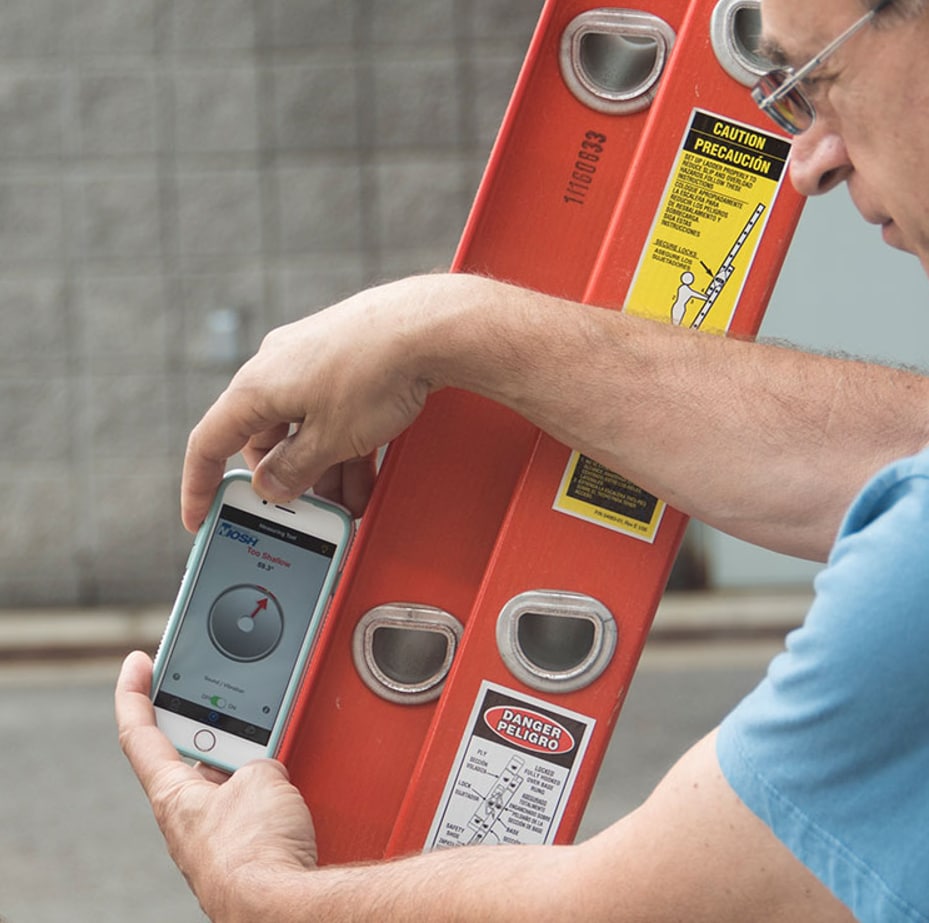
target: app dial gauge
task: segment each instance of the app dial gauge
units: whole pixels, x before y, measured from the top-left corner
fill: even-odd
[[[224,590],[213,602],[208,617],[208,630],[211,641],[220,653],[230,659],[241,662],[250,662],[260,660],[272,653],[280,641],[283,631],[284,622],[282,610],[276,598],[266,588],[251,584],[240,584]]]

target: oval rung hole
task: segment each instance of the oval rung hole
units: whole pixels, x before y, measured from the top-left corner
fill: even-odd
[[[771,65],[759,55],[758,50],[762,29],[761,13],[759,7],[746,6],[737,10],[733,16],[732,35],[734,44],[739,54],[760,70],[765,70]]]
[[[545,692],[566,693],[584,688],[600,677],[611,661],[617,645],[618,629],[612,614],[602,603],[590,596],[566,590],[537,589],[525,591],[511,598],[502,608],[497,620],[496,633],[497,647],[501,658],[514,677],[532,688]]]
[[[562,34],[559,60],[562,77],[567,87],[579,101],[595,111],[616,115],[632,114],[648,108],[657,93],[660,79],[675,40],[674,30],[663,20],[643,11],[608,8],[583,11],[569,23]]]
[[[378,668],[393,681],[404,686],[418,686],[442,675],[448,660],[448,638],[444,633],[437,631],[386,626],[378,626],[373,633],[371,644],[372,656]]]
[[[763,58],[758,51],[762,30],[760,0],[719,0],[713,12],[710,26],[711,42],[718,61],[726,73],[738,82],[748,87],[753,86],[762,75],[770,69],[771,63]]]
[[[589,32],[581,38],[580,45],[579,62],[588,81],[608,98],[627,97],[635,94],[648,84],[659,63],[659,48],[657,40],[649,37],[627,36],[619,34]]]
[[[517,626],[517,639],[524,656],[539,669],[555,673],[566,673],[580,666],[590,657],[595,641],[595,626],[589,619],[528,612],[520,615]]]

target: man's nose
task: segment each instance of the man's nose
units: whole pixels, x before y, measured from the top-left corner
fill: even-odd
[[[823,122],[817,121],[806,131],[797,136],[794,142],[791,157],[790,175],[795,188],[802,194],[808,196],[819,195],[829,191],[846,180],[853,169],[842,137]]]

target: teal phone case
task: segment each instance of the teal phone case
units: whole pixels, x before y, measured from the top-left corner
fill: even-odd
[[[272,757],[276,755],[288,723],[294,700],[299,690],[311,655],[353,536],[354,522],[349,512],[338,504],[305,494],[300,500],[337,514],[344,524],[344,538],[340,541],[310,620],[265,751],[265,756]],[[245,470],[235,469],[226,473],[206,518],[196,535],[186,563],[178,594],[169,617],[155,657],[151,693],[152,699],[159,687],[199,573],[211,534],[216,526],[229,484],[239,480],[251,484],[251,473]],[[231,772],[238,768],[210,758],[209,755],[178,747],[178,752],[185,757],[210,763],[218,768]]]

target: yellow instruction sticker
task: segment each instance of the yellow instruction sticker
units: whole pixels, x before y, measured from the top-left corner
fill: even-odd
[[[553,509],[652,542],[665,507],[664,503],[606,467],[576,451],[571,454]]]
[[[635,315],[721,334],[728,330],[759,245],[769,213],[785,175],[791,144],[782,138],[704,111],[695,109],[683,139],[631,286],[624,310]],[[649,542],[654,541],[666,504],[576,451],[570,459],[552,508]]]

